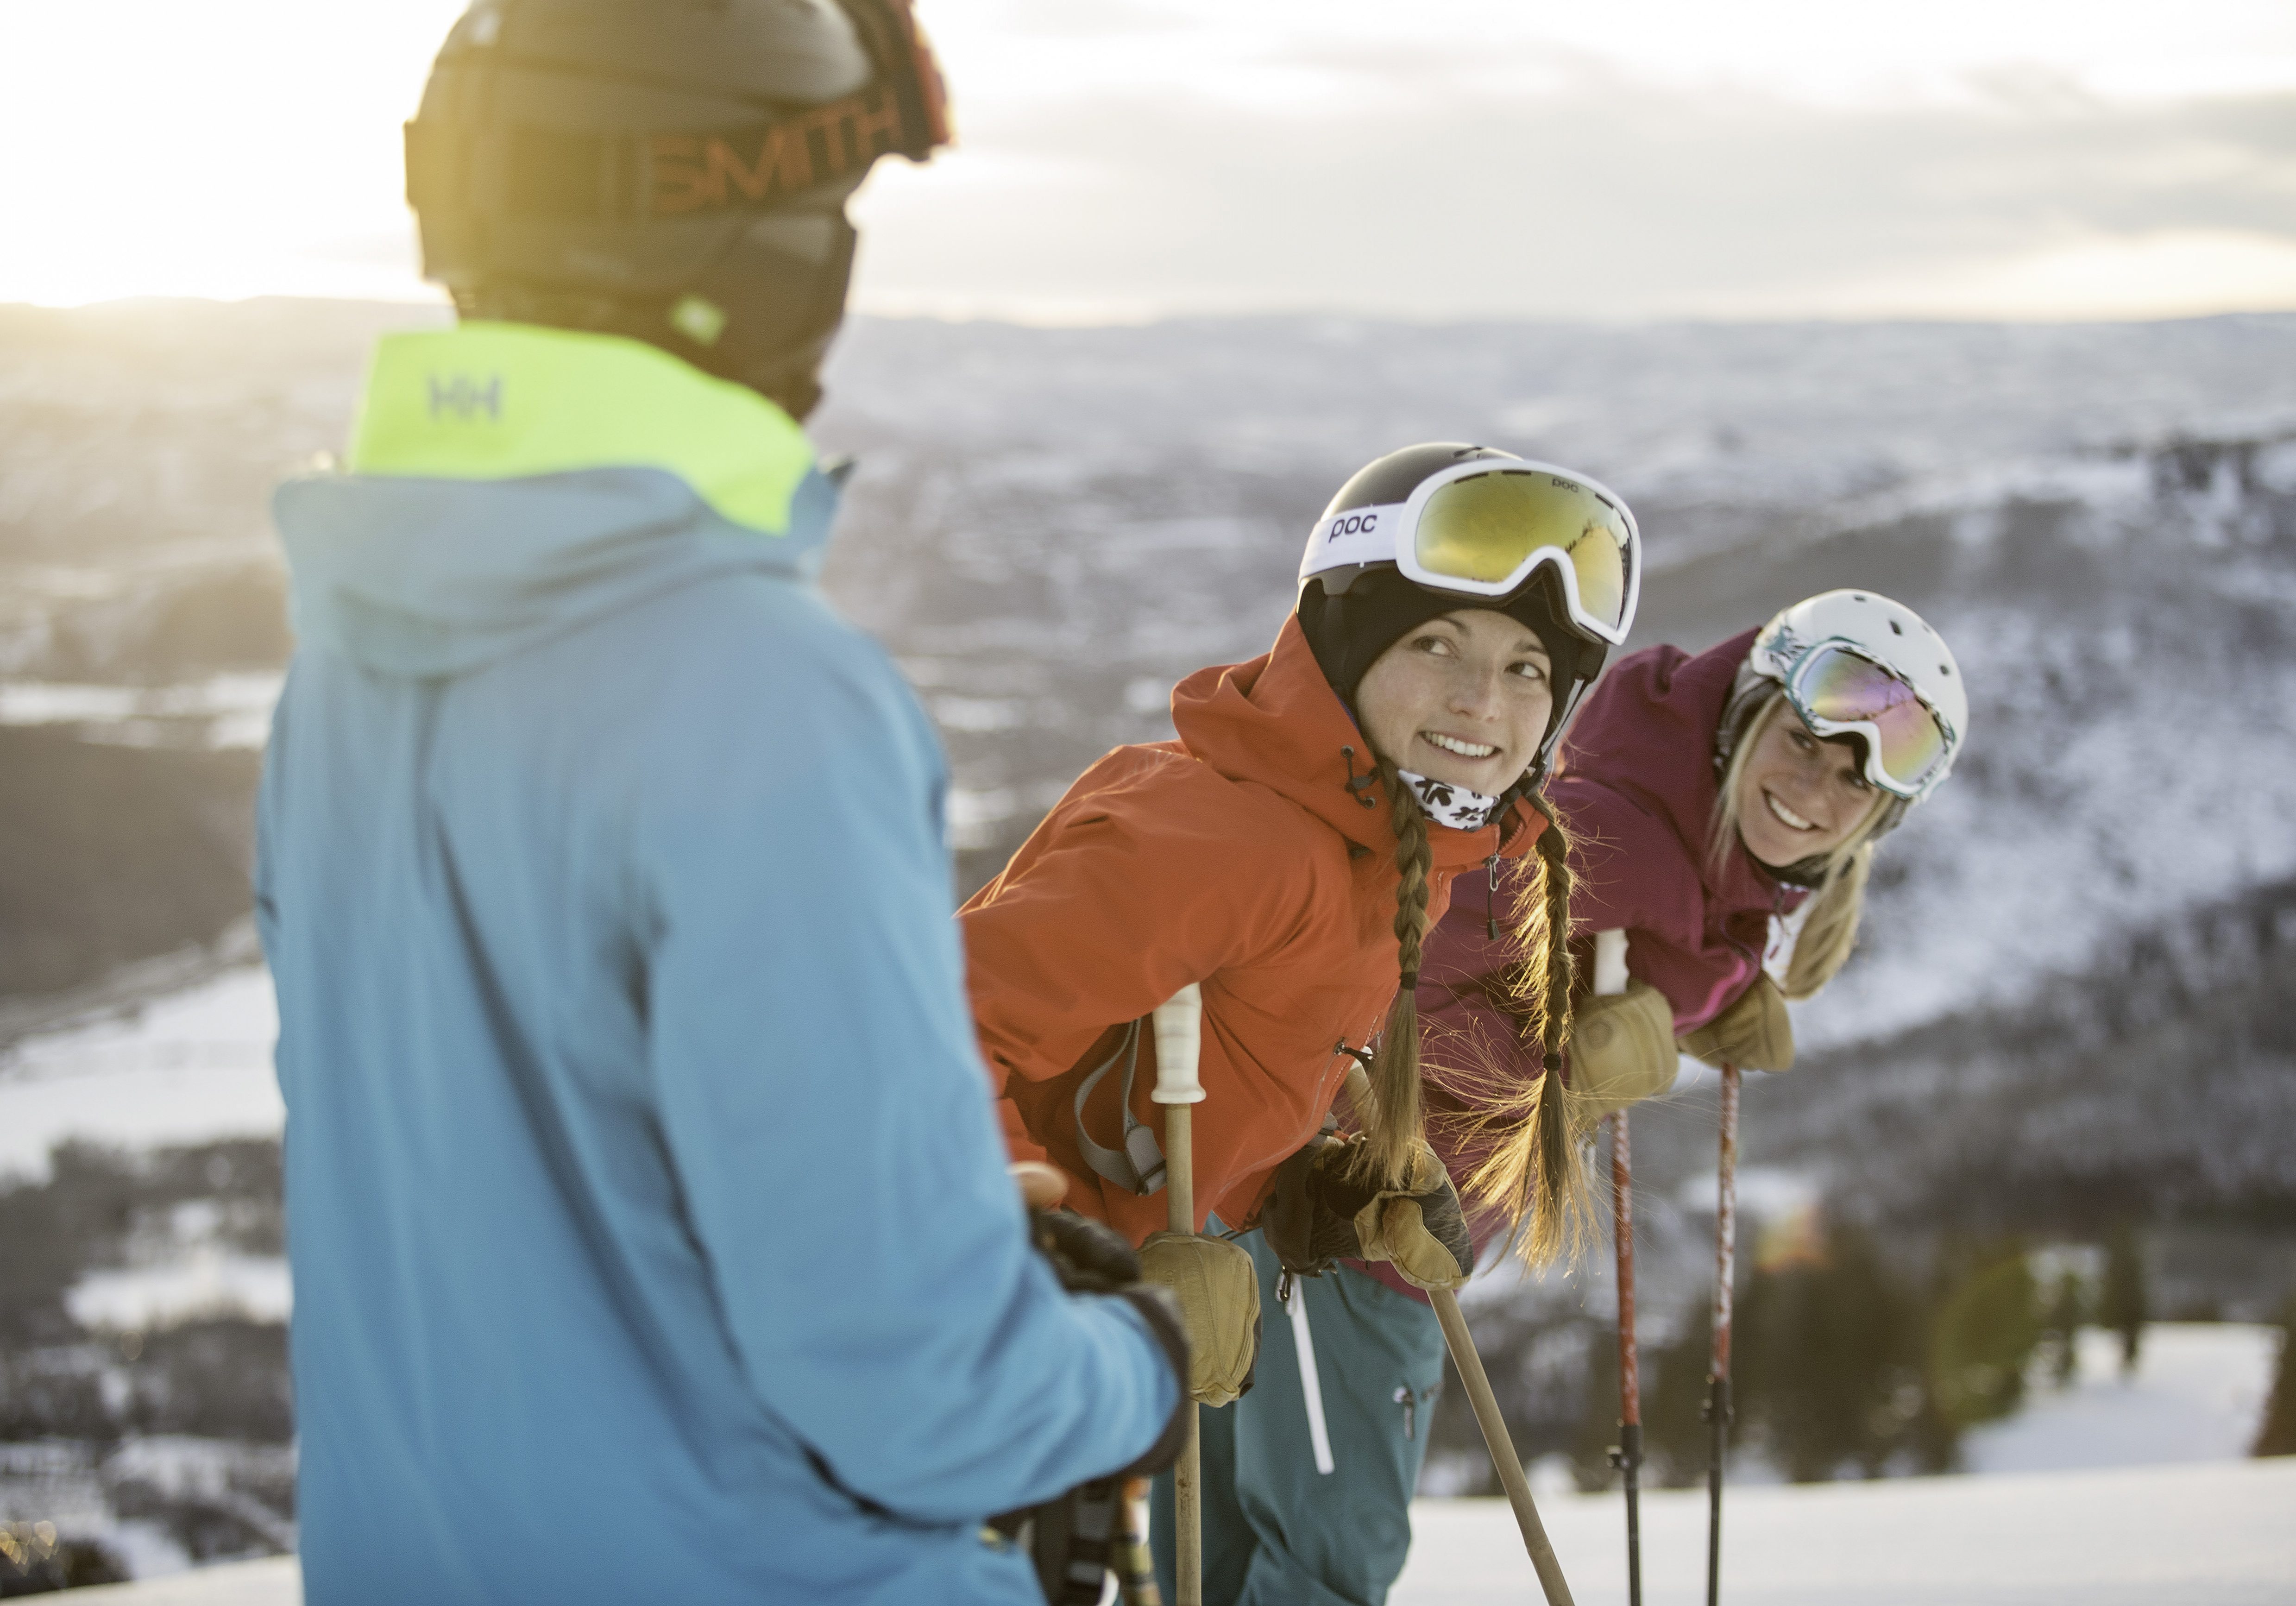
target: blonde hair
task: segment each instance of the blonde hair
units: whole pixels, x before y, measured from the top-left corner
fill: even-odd
[[[1550,803],[1536,792],[1527,799],[1551,822],[1536,840],[1540,866],[1515,899],[1511,931],[1520,958],[1507,979],[1511,1003],[1546,1071],[1527,1086],[1491,1075],[1493,1087],[1504,1087],[1473,1127],[1499,1133],[1497,1147],[1466,1185],[1505,1210],[1528,1258],[1544,1264],[1577,1241],[1591,1195],[1580,1152],[1592,1129],[1570,1118],[1570,1102],[1560,1096],[1562,1045],[1570,1029],[1572,963],[1568,943],[1570,885],[1567,837]],[[1425,1137],[1420,1020],[1414,999],[1428,919],[1432,852],[1425,814],[1391,759],[1374,754],[1376,772],[1390,800],[1398,877],[1393,927],[1402,976],[1365,1078],[1369,1097],[1357,1105],[1366,1139],[1357,1148],[1353,1169],[1358,1179],[1386,1184],[1408,1176],[1411,1159]]]
[[[1536,840],[1538,865],[1516,896],[1511,932],[1521,958],[1508,979],[1509,1004],[1523,1024],[1524,1042],[1535,1045],[1541,1073],[1526,1083],[1488,1065],[1478,1068],[1489,1095],[1468,1123],[1470,1139],[1495,1139],[1493,1151],[1467,1180],[1467,1192],[1505,1214],[1513,1247],[1535,1266],[1575,1251],[1583,1240],[1592,1196],[1584,1156],[1593,1128],[1562,1084],[1563,1048],[1571,1029],[1573,963],[1568,941],[1572,878],[1568,861],[1570,840],[1559,814],[1541,793],[1527,799],[1549,822]]]
[[[1878,831],[1890,800],[1878,792],[1864,821],[1825,856],[1822,873],[1800,929],[1781,993],[1789,1000],[1806,999],[1821,990],[1845,964],[1856,945]],[[1782,687],[1768,692],[1749,721],[1723,772],[1710,831],[1710,863],[1718,869],[1738,844],[1741,818],[1739,798],[1745,768],[1760,737],[1791,706]]]
[[[1376,774],[1390,800],[1391,825],[1398,842],[1394,860],[1398,875],[1392,928],[1398,947],[1399,985],[1367,1072],[1373,1095],[1372,1110],[1365,1113],[1365,1142],[1358,1146],[1353,1168],[1359,1179],[1385,1184],[1409,1176],[1413,1157],[1426,1135],[1420,1079],[1420,1026],[1414,996],[1429,918],[1432,853],[1425,815],[1392,760],[1374,754]]]

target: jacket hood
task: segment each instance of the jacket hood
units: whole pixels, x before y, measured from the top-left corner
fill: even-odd
[[[728,573],[758,570],[808,578],[817,571],[837,499],[799,427],[770,402],[633,340],[517,325],[474,324],[449,331],[385,337],[376,349],[346,472],[290,479],[275,492],[274,511],[290,566],[292,618],[299,636],[384,674],[420,678],[465,674],[661,592]]]
[[[1389,798],[1376,778],[1370,744],[1328,683],[1296,615],[1287,619],[1270,653],[1245,663],[1206,668],[1183,680],[1172,694],[1173,720],[1182,746],[1192,756],[1230,780],[1262,784],[1298,805],[1357,845],[1390,857],[1396,847]],[[1520,800],[1503,819],[1473,832],[1436,827],[1430,832],[1436,871],[1455,872],[1499,853],[1514,857],[1527,852],[1546,822]]]
[[[1778,896],[1779,882],[1737,842],[1717,866],[1707,849],[1719,788],[1713,760],[1716,731],[1736,676],[1758,632],[1750,629],[1693,657],[1662,645],[1621,659],[1587,700],[1564,740],[1558,772],[1583,769],[1669,823],[1687,850],[1709,897],[1724,906],[1771,908]]]

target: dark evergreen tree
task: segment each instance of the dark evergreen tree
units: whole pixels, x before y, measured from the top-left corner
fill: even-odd
[[[1571,1471],[1576,1487],[1581,1494],[1595,1493],[1617,1485],[1620,1477],[1609,1460],[1610,1451],[1619,1443],[1620,1372],[1615,1326],[1603,1329],[1588,1348],[1584,1405],[1570,1446]],[[1648,1385],[1651,1357],[1647,1353],[1640,1358],[1644,1385]]]
[[[1755,1272],[1739,1321],[1736,1366],[1741,1423],[1761,1441],[1778,1468],[1798,1482],[1826,1479],[1852,1466],[1867,1477],[1880,1477],[1893,1456],[1906,1450],[1925,1467],[1935,1454],[1915,1426],[1929,1409],[1922,1376],[1924,1323],[1918,1299],[1890,1268],[1866,1232],[1840,1225],[1822,1232],[1800,1254]]]
[[[2149,1317],[2149,1296],[2143,1257],[2134,1225],[2125,1222],[2116,1228],[2107,1242],[2107,1258],[2096,1316],[2097,1324],[2120,1335],[2123,1374],[2133,1374],[2138,1364],[2144,1327]]]
[[[2079,1376],[2079,1332],[2087,1317],[2086,1289],[2078,1273],[2069,1267],[2059,1274],[2049,1306],[2046,1332],[2047,1368],[2053,1383],[2061,1389],[2070,1388]]]
[[[1644,1345],[1642,1358],[1645,1455],[1644,1487],[1687,1487],[1702,1480],[1707,1473],[1710,1452],[1710,1430],[1701,1413],[1706,1398],[1712,1337],[1711,1295],[1702,1292],[1689,1301],[1673,1339],[1661,1346]]]
[[[2251,1454],[2258,1457],[2296,1454],[2296,1297],[2283,1306],[2280,1317],[2282,1333],[2277,1367],[2272,1392]]]
[[[2025,1374],[2043,1332],[2037,1288],[2022,1244],[2013,1241],[1987,1249],[1949,1248],[1940,1256],[1942,1297],[1931,1332],[1929,1390],[1939,1409],[1961,1428],[2012,1414],[2022,1400]]]

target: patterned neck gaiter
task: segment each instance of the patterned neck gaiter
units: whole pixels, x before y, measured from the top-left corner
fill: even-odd
[[[1426,815],[1437,823],[1463,832],[1477,832],[1488,823],[1500,806],[1501,799],[1420,775],[1405,769],[1396,772],[1409,785]]]

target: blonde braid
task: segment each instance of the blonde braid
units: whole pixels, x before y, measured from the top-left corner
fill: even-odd
[[[1543,794],[1532,793],[1527,800],[1550,821],[1536,841],[1540,866],[1518,899],[1513,933],[1521,959],[1512,975],[1510,1004],[1525,1024],[1525,1037],[1538,1045],[1540,1075],[1501,1092],[1472,1122],[1475,1135],[1495,1141],[1491,1154],[1469,1180],[1469,1192],[1501,1209],[1526,1259],[1541,1266],[1578,1247],[1586,1229],[1590,1191],[1583,1154],[1590,1133],[1562,1084],[1563,1057],[1572,1022],[1573,963],[1569,945],[1571,874],[1568,862],[1569,839],[1561,819]]]
[[[1399,983],[1369,1070],[1375,1117],[1354,1162],[1358,1177],[1384,1184],[1406,1178],[1414,1154],[1424,1140],[1424,1118],[1420,1081],[1420,1029],[1415,994],[1428,921],[1432,852],[1425,816],[1415,797],[1390,759],[1377,758],[1376,773],[1390,799],[1398,877],[1393,929],[1398,949]]]

